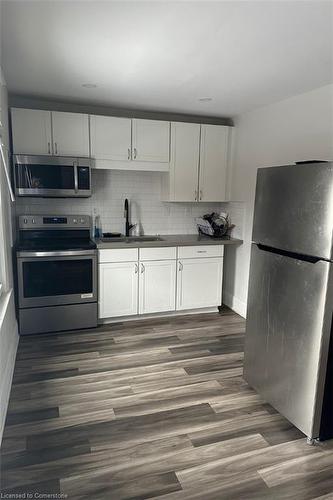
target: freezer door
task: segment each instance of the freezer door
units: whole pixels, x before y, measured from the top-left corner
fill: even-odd
[[[319,433],[319,424],[320,420],[333,308],[332,299],[332,264],[324,261],[311,262],[292,258],[288,256],[265,251],[252,244],[244,365],[244,377],[249,384],[257,390],[262,397],[309,437],[317,437]]]
[[[333,163],[318,163],[312,164],[266,168],[258,169],[253,230],[253,241],[276,248],[288,250],[297,253],[316,256],[326,259],[332,259],[333,202]]]

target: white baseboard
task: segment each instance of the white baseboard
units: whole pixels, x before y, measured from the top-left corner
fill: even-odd
[[[229,307],[231,309],[244,318],[246,318],[247,306],[247,304],[228,292],[227,291],[223,291],[223,303]]]

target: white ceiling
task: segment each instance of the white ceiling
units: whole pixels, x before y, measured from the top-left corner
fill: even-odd
[[[230,116],[313,89],[333,81],[332,1],[307,1],[222,1],[218,2],[102,1],[3,1],[2,8],[2,52],[4,72],[10,92],[15,93],[137,109],[172,111],[219,116]],[[93,83],[99,85],[96,89],[82,88],[82,83]],[[198,102],[201,97],[213,97],[212,102]]]

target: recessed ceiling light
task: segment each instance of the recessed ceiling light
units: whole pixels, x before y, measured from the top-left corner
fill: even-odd
[[[82,87],[91,89],[92,88],[96,88],[97,86],[96,84],[90,83],[85,83],[81,85],[83,86]]]
[[[208,102],[213,100],[213,98],[211,97],[204,97],[197,99],[201,102]]]

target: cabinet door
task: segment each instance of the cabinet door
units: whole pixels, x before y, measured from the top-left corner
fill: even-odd
[[[89,156],[89,130],[88,115],[78,113],[56,112],[52,112],[53,144],[53,150],[55,155],[82,156],[86,157]]]
[[[138,314],[138,263],[132,262],[121,262],[119,263],[109,263],[99,264],[99,317],[104,318],[133,315]]]
[[[169,162],[170,136],[170,123],[163,121],[136,119],[132,119],[132,159],[138,161]]]
[[[229,127],[225,126],[205,125],[201,125],[200,158],[199,193],[199,201],[207,202],[214,201],[224,201],[226,197],[227,167],[228,137]]]
[[[94,115],[90,117],[90,129],[91,155],[96,161],[96,168],[107,168],[107,160],[122,160],[127,161],[131,159],[131,120],[127,118],[120,118],[105,116],[98,116]]]
[[[175,310],[176,284],[176,260],[170,260],[168,261],[147,261],[140,263],[139,294],[139,313],[142,314],[166,311],[171,311]]]
[[[222,282],[223,258],[199,258],[197,259],[182,259],[178,261],[177,278],[177,310],[191,309],[216,306],[220,306],[222,301]]]
[[[200,125],[187,123],[171,123],[171,154],[170,177],[170,201],[197,201],[198,187],[199,144],[200,136]]]
[[[51,126],[51,111],[35,110],[19,108],[12,108],[11,111],[12,126],[13,152],[17,154],[37,154],[48,155],[52,153]]]

